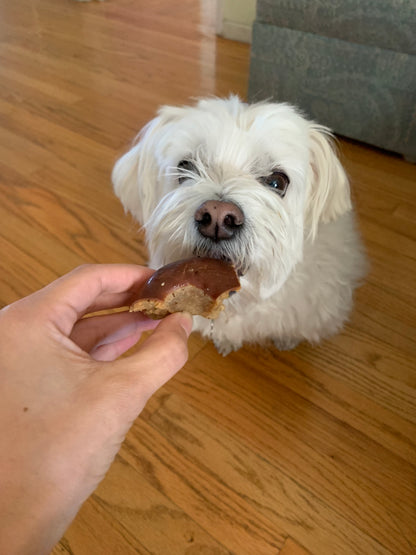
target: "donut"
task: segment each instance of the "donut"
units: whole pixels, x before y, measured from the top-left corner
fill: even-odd
[[[138,292],[137,298],[130,307],[131,312],[142,312],[152,319],[160,319],[172,313],[186,311],[193,315],[200,315],[206,318],[216,319],[224,308],[223,302],[232,292],[240,290],[240,282],[234,266],[223,260],[205,257],[193,257],[187,259],[174,262],[160,268],[151,276]]]

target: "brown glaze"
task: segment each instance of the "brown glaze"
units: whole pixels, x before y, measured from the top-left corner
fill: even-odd
[[[231,291],[236,291],[240,289],[240,283],[234,267],[225,261],[221,260],[203,257],[194,257],[189,259],[177,261],[158,269],[141,288],[138,293],[136,302],[131,306],[131,310],[142,310],[148,304],[143,301],[157,301],[157,309],[158,315],[163,317],[163,304],[165,300],[171,303],[172,295],[177,298],[178,293],[189,292],[183,296],[184,304],[180,310],[187,310],[194,314],[199,313],[205,315],[211,313],[207,310],[192,312],[192,297],[203,295],[209,301],[209,306],[214,307],[216,301],[218,300],[215,310],[219,308],[219,304],[226,298]],[[194,288],[196,294],[188,294]],[[150,314],[153,309],[148,309]],[[170,311],[168,307],[164,306]]]

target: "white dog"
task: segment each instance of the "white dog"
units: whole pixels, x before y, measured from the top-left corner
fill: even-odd
[[[225,301],[225,309],[215,322],[195,316],[194,328],[213,341],[221,354],[239,349],[244,342],[264,342],[270,340],[280,349],[294,348],[301,340],[316,342],[340,330],[351,309],[353,292],[365,271],[365,259],[354,221],[348,179],[333,149],[331,136],[328,129],[307,120],[294,108],[286,104],[264,103],[249,105],[232,96],[226,99],[204,99],[190,107],[161,107],[157,116],[142,131],[135,146],[117,162],[113,171],[114,188],[123,205],[145,227],[150,257],[150,266],[156,268],[173,261],[193,255],[203,255],[230,260],[240,272],[242,289]]]

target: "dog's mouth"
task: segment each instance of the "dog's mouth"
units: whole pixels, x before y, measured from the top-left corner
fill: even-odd
[[[244,261],[238,259],[217,251],[209,249],[199,249],[195,248],[193,252],[193,256],[204,256],[224,261],[234,267],[239,277],[241,277],[247,272],[248,268]]]

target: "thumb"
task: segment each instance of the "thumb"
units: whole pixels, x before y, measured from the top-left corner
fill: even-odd
[[[140,398],[146,400],[168,381],[178,371],[183,367],[188,358],[187,340],[192,330],[192,317],[186,313],[175,313],[163,319],[152,334],[143,343],[135,354],[120,360],[116,364],[118,371],[129,376],[132,382],[131,389],[135,390]]]

